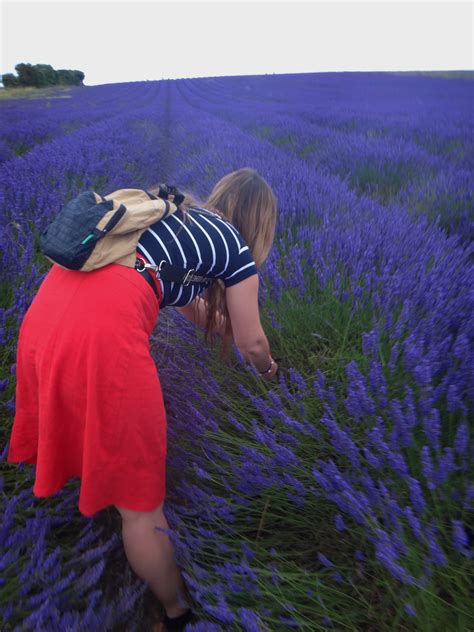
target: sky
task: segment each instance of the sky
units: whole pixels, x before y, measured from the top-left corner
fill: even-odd
[[[92,2],[61,0],[51,2],[14,0],[0,2],[1,43],[0,74],[12,72],[18,62],[51,64],[55,69],[64,68],[82,70],[85,74],[85,85],[135,81],[219,76],[317,72],[431,70],[472,70],[474,53],[473,38],[473,2],[428,1],[344,0],[293,2],[234,2],[220,1],[127,2],[107,0]]]

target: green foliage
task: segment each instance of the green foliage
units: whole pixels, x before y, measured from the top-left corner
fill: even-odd
[[[17,77],[12,73],[2,74],[2,81],[5,88],[19,87],[20,85],[19,78]]]
[[[51,65],[39,64],[35,66],[39,84],[40,86],[51,85],[57,85],[58,81],[58,74]]]
[[[79,70],[62,69],[56,70],[49,64],[39,64],[33,65],[29,63],[18,63],[15,67],[18,77],[10,73],[3,75],[2,80],[5,88],[22,87],[49,87],[59,85],[83,85],[85,74]]]
[[[58,76],[58,83],[64,85],[82,85],[83,80],[85,76],[83,72],[76,70],[59,69],[56,72]]]

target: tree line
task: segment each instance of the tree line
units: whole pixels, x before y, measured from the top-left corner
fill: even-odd
[[[60,85],[82,85],[85,75],[82,71],[76,70],[61,69],[55,70],[51,65],[45,64],[41,64],[19,63],[14,67],[19,76],[16,76],[12,73],[2,74],[2,81],[5,88],[11,88],[28,86],[33,87],[42,87]]]

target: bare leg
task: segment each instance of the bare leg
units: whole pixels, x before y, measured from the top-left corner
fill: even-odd
[[[122,516],[122,536],[125,553],[131,567],[138,576],[147,583],[150,589],[156,596],[166,610],[166,614],[170,617],[176,617],[184,613],[192,604],[192,600],[179,568],[174,559],[174,546],[166,533],[154,529],[155,526],[168,529],[170,528],[162,509],[163,503],[152,512],[137,512],[115,506]]]

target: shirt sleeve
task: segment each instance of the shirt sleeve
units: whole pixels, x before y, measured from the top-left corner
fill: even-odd
[[[236,240],[231,236],[229,243],[229,264],[222,278],[226,288],[236,284],[245,279],[255,274],[258,274],[258,270],[252,256],[249,248],[240,233],[236,232],[235,235],[239,243],[238,247]]]

